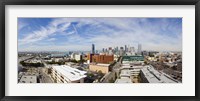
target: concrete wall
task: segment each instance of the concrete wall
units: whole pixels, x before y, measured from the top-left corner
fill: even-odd
[[[108,66],[104,66],[94,65],[90,65],[89,68],[89,70],[99,72],[97,71],[101,71],[101,72],[106,74],[107,73],[109,72],[109,67]]]

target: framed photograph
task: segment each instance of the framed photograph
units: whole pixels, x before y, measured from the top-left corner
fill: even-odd
[[[57,101],[62,100],[139,100],[137,101],[146,100],[199,100],[199,77],[200,72],[198,67],[199,49],[198,42],[199,44],[200,4],[199,0],[128,0],[123,1],[119,0],[44,0],[37,1],[24,0],[10,0],[6,1],[1,1],[1,18],[0,22],[1,40],[1,51],[0,55],[1,73],[0,77],[1,89],[1,101],[7,101],[48,100],[53,100]]]

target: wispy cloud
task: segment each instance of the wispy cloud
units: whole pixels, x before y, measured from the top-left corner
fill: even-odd
[[[109,47],[122,46],[126,45],[135,46],[135,43],[141,43],[144,50],[182,50],[182,18],[156,18],[150,19],[152,18],[57,18],[48,22],[47,26],[42,26],[38,24],[39,28],[31,32],[27,32],[27,36],[19,38],[19,44],[20,50],[26,50],[37,49],[38,51],[49,50],[59,50],[63,51],[72,50],[91,50],[91,45],[93,42],[96,46],[96,49],[100,49]],[[55,42],[49,46],[48,45],[44,46],[39,44],[40,42],[44,43],[46,39],[47,40]],[[32,45],[32,47],[24,47],[27,45]]]
[[[18,30],[20,30],[28,25],[27,23],[20,21],[18,21]]]
[[[55,38],[51,38],[46,41],[55,41],[57,39]]]

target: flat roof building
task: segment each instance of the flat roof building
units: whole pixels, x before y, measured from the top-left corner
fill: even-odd
[[[84,78],[87,76],[85,75],[87,72],[76,69],[66,65],[62,65],[60,66],[52,66],[52,78],[53,78],[55,82],[62,83],[82,83],[84,82]]]
[[[106,63],[106,64],[111,62],[114,61],[114,55],[94,55],[92,58],[92,62],[101,63]]]
[[[37,76],[27,75],[23,75],[20,80],[19,83],[37,83]]]
[[[66,56],[66,54],[51,54],[50,57],[53,58],[62,58]]]
[[[142,56],[123,56],[123,61],[144,61],[144,57]]]
[[[114,55],[110,55],[100,54],[89,54],[88,53],[87,58],[90,62],[101,63],[106,63],[104,64],[110,63],[114,61]]]
[[[134,63],[130,63],[126,62],[128,63],[124,63],[121,65],[119,77],[121,78],[119,79],[124,78],[128,78],[132,80],[132,82],[137,83],[165,83],[180,83],[179,81],[175,79],[161,71],[156,70],[152,65],[135,65]],[[121,81],[117,80],[119,81],[115,81],[119,83]]]
[[[129,78],[121,78],[119,79],[118,79],[114,82],[117,83],[132,83],[131,79]]]
[[[178,83],[180,82],[172,78],[166,74],[162,72],[157,72],[159,71],[155,70],[153,66],[149,65],[141,69],[141,78],[144,84],[145,83]]]
[[[111,64],[103,64],[97,63],[99,64],[92,64],[92,62],[89,66],[89,70],[91,71],[98,72],[100,71],[105,74],[109,72],[109,65]]]

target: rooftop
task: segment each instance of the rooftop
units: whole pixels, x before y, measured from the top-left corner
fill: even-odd
[[[23,75],[20,80],[19,83],[37,83],[37,76],[27,75]]]
[[[85,73],[86,75],[86,72],[84,71],[82,71],[75,68],[73,68],[69,66],[65,65],[60,65],[62,66],[53,66],[52,68],[63,75],[64,76],[69,79],[71,80],[69,81],[74,81],[79,80],[86,77]]]
[[[65,54],[52,54],[49,56],[54,57],[65,57],[67,55]]]
[[[98,63],[97,65],[102,66],[106,66],[107,67],[111,64],[102,64]]]
[[[124,69],[128,69],[131,68],[138,69],[136,68],[140,69],[144,67],[145,66],[140,65],[136,66],[129,63],[125,63],[121,65],[123,66],[120,68]]]
[[[130,70],[121,70],[120,77],[130,77],[131,75],[131,74]]]
[[[117,83],[132,83],[131,79],[129,78],[120,78],[122,79],[118,79],[114,82]]]
[[[111,64],[106,64],[98,63],[91,63],[91,65],[103,66],[107,67]]]
[[[156,70],[155,70],[153,66],[146,66],[146,68],[142,68],[141,70],[147,79],[150,83],[178,83],[178,81],[174,79],[169,76],[168,77],[165,73],[159,72]]]
[[[121,61],[144,61],[144,57],[143,56],[139,56],[135,55],[137,56],[123,56],[123,60]]]

